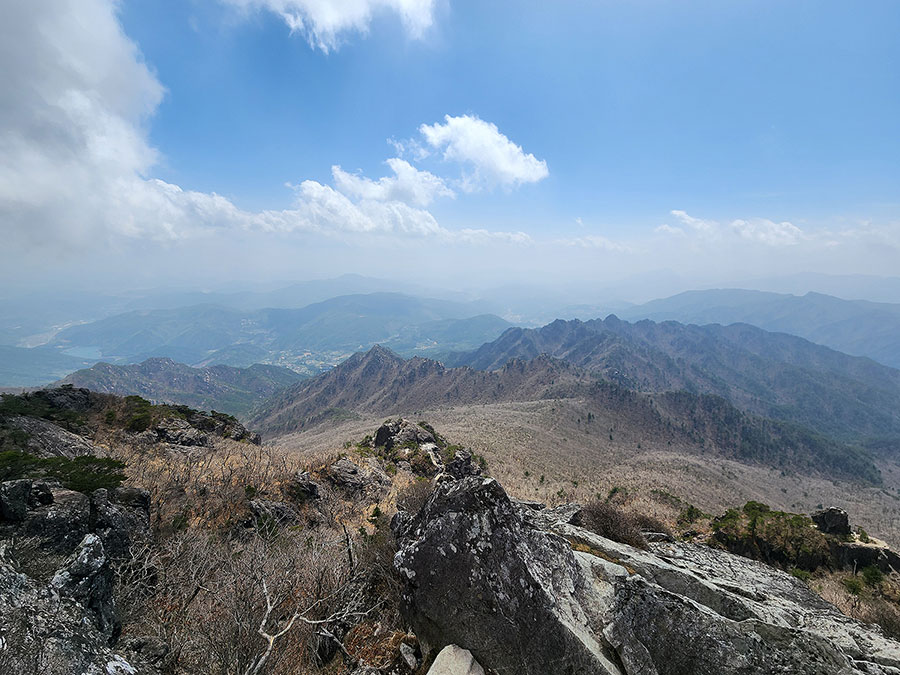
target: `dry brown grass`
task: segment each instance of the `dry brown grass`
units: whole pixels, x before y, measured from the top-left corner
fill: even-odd
[[[465,406],[427,410],[401,411],[406,418],[427,420],[451,442],[465,445],[487,459],[490,472],[514,496],[554,504],[570,501],[585,503],[598,497],[603,498],[616,486],[628,489],[632,506],[674,526],[679,510],[654,499],[653,491],[667,492],[713,515],[754,499],[780,510],[809,514],[821,504],[842,507],[850,513],[854,524],[900,548],[900,464],[881,462],[885,482],[884,489],[800,475],[760,466],[752,466],[719,457],[707,449],[670,444],[671,439],[648,437],[639,420],[619,419],[594,409],[591,423],[587,423],[588,404],[574,399],[539,401]],[[385,418],[378,415],[274,439],[273,444],[300,457],[339,447],[344,440],[357,440],[374,430]]]
[[[847,571],[838,572],[819,572],[809,582],[811,589],[846,615],[867,623],[878,625],[886,635],[895,639],[900,639],[900,580],[890,577],[876,587],[870,587],[863,583],[861,577],[856,577],[861,581],[862,591],[857,594],[849,592],[845,580],[855,575]]]

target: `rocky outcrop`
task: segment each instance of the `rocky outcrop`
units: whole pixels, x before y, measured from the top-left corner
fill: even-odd
[[[377,463],[371,462],[366,466],[360,466],[344,456],[335,462],[325,470],[325,477],[336,487],[347,493],[359,495],[365,493],[372,495],[377,495],[383,493],[391,483],[390,479],[379,467]]]
[[[298,512],[291,505],[284,502],[280,502],[261,499],[253,499],[248,502],[249,508],[253,516],[250,523],[262,528],[275,526],[278,527],[296,525],[300,519]]]
[[[165,418],[153,428],[144,433],[149,436],[153,436],[152,440],[182,446],[189,446],[208,447],[210,443],[209,436],[193,426],[186,419],[176,418]]]
[[[320,486],[312,477],[308,471],[300,471],[295,474],[287,483],[283,488],[286,495],[299,502],[304,502],[318,499],[320,495]]]
[[[43,583],[18,571],[0,547],[0,673],[45,673],[49,675],[150,675],[159,672],[135,651],[122,651],[111,647],[119,631],[112,594],[112,584],[109,563],[100,540],[96,535],[88,534],[82,541],[71,558],[53,576],[49,583]]]
[[[433,433],[421,426],[404,419],[389,420],[376,430],[373,440],[374,447],[382,447],[388,450],[405,445],[420,445],[424,443],[435,443],[435,437]]]
[[[7,420],[8,425],[27,434],[25,445],[27,452],[38,457],[60,457],[73,458],[79,456],[100,454],[97,447],[84,437],[66,430],[61,427],[46,420],[34,417],[14,416]]]
[[[96,534],[87,534],[70,560],[56,572],[49,584],[51,589],[78,602],[87,610],[93,614],[93,621],[100,633],[112,640],[118,637],[120,626],[117,616],[112,590],[113,586],[113,575],[101,539]]]
[[[648,552],[608,540],[542,510],[513,504],[496,481],[473,476],[439,483],[419,515],[394,519],[399,546],[394,565],[404,580],[404,614],[424,646],[438,650],[453,643],[470,651],[479,664],[501,675],[540,674],[670,675],[727,673],[758,675],[780,672],[798,675],[900,674],[900,644],[883,636],[877,628],[849,619],[820,598],[798,579],[763,564],[708,547],[684,543],[654,543]]]
[[[99,489],[88,495],[63,488],[56,480],[22,479],[0,483],[0,538],[27,538],[35,542],[38,550],[63,555],[70,555],[88,534],[96,534],[105,547],[106,554],[113,560],[125,559],[135,542],[146,540],[150,533],[149,510],[149,493],[142,489],[122,487],[113,490]]]
[[[834,507],[830,507],[816,512],[810,516],[820,531],[824,533],[839,536],[849,536],[851,532],[848,513],[842,509]]]

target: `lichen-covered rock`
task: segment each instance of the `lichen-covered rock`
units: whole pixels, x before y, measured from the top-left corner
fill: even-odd
[[[387,450],[407,444],[419,445],[425,443],[434,443],[435,439],[433,434],[426,429],[406,419],[389,420],[376,430],[373,441],[374,447],[382,447]]]
[[[400,549],[395,558],[395,566],[405,581],[404,612],[422,643],[435,650],[454,643],[471,651],[479,663],[503,675],[598,673],[618,674],[613,650],[601,642],[600,608],[611,601],[612,586],[595,587],[564,539],[526,526],[500,485],[493,479],[471,477],[439,484],[420,513],[400,533]]]
[[[295,474],[288,482],[284,488],[285,493],[290,497],[300,502],[308,501],[318,499],[320,495],[320,487],[312,478],[308,471],[302,471]]]
[[[102,541],[107,554],[111,560],[118,561],[126,559],[137,543],[147,541],[150,536],[150,520],[149,516],[150,496],[146,490],[127,487],[118,487],[111,492],[105,489],[99,489],[93,492],[90,497],[92,513],[91,531],[97,534]]]
[[[286,503],[260,499],[249,500],[248,505],[253,515],[253,523],[259,526],[288,526],[293,525],[299,522],[300,518],[295,508]]]
[[[41,486],[44,504],[39,501],[37,505],[29,508],[17,530],[18,535],[39,539],[43,549],[66,555],[71,554],[91,529],[91,507],[89,498],[84,494],[63,488],[57,484],[45,483]]]
[[[484,675],[484,670],[473,657],[470,652],[455,645],[448,645],[441,650],[428,672],[428,675]]]
[[[366,466],[362,467],[345,457],[338,460],[326,469],[326,477],[333,485],[350,493],[362,493],[381,494],[391,484],[391,480],[378,466],[376,462],[371,462]]]
[[[419,515],[395,520],[400,549],[394,563],[404,580],[404,605],[407,618],[422,642],[435,650],[453,643],[470,650],[480,664],[502,675],[549,673],[640,675],[786,674],[799,675],[900,674],[900,645],[875,628],[846,617],[794,577],[766,565],[705,546],[673,542],[651,544],[649,552],[614,542],[572,524],[570,510],[535,510],[512,504],[496,481],[472,477],[439,484]]]
[[[100,538],[94,534],[88,534],[84,538],[75,553],[63,568],[57,571],[50,582],[50,588],[62,595],[74,599],[93,614],[94,623],[99,631],[111,641],[118,637],[120,626],[116,613],[115,602],[113,596],[113,575]]]
[[[455,453],[454,458],[444,466],[444,474],[458,480],[468,476],[479,476],[483,473],[481,467],[473,461],[473,458],[470,452],[464,450],[460,450]]]
[[[209,437],[199,429],[191,425],[187,420],[175,417],[171,417],[161,420],[157,426],[152,430],[155,434],[159,441],[182,446],[192,446],[207,447],[211,444]]]
[[[97,556],[102,554],[102,546],[94,536],[67,567],[54,574],[55,584],[44,584],[21,573],[0,553],[0,673],[41,673],[47,675],[154,675],[160,671],[136,654],[109,647],[116,623],[107,615],[103,618],[103,606],[108,596],[108,587],[96,580],[104,574],[104,567]],[[94,608],[81,603],[86,599]]]

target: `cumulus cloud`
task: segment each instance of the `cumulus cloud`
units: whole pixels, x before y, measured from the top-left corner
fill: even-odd
[[[438,197],[454,197],[455,193],[447,186],[443,179],[427,171],[418,170],[405,160],[393,157],[385,162],[394,173],[394,177],[383,177],[376,181],[360,175],[347,173],[338,166],[332,166],[332,172],[335,188],[350,197],[380,201],[399,201],[419,206],[427,206]]]
[[[434,0],[225,0],[229,4],[248,9],[264,9],[273,12],[282,18],[292,31],[303,35],[312,47],[327,53],[338,48],[344,35],[348,33],[366,33],[373,18],[377,13],[393,13],[400,17],[406,31],[413,38],[422,38],[424,34],[434,23]]]
[[[445,160],[458,162],[468,167],[468,172],[463,176],[462,190],[471,191],[499,186],[507,188],[540,181],[549,175],[546,161],[537,159],[532,153],[525,153],[521,146],[515,144],[493,124],[471,115],[452,117],[446,114],[444,123],[422,124],[419,130],[428,146],[436,151],[441,151]]]
[[[56,235],[90,236],[103,222],[109,208],[108,196],[143,187],[141,178],[157,160],[157,153],[147,142],[141,127],[162,99],[164,89],[141,60],[135,45],[123,34],[110,0],[48,0],[40,2],[4,3],[0,7],[0,212],[7,235],[39,241]],[[56,229],[62,221],[68,224],[65,234]],[[145,227],[133,222],[127,228]]]
[[[224,230],[252,233],[311,233],[336,236],[387,235],[437,238],[465,243],[498,242],[522,243],[528,235],[472,229],[451,231],[441,226],[425,207],[437,198],[455,196],[444,180],[397,157],[386,161],[393,175],[374,180],[333,167],[334,187],[309,180],[299,183],[291,209],[254,212],[243,210],[222,195],[194,191],[151,177],[159,155],[148,141],[145,126],[164,95],[164,89],[120,27],[113,0],[42,0],[41,2],[0,3],[0,223],[7,247],[47,250],[104,246],[116,239],[174,241]],[[361,3],[371,10],[380,5],[404,8],[412,25],[424,25],[416,10],[423,4],[401,3]],[[329,26],[343,25],[336,19]]]

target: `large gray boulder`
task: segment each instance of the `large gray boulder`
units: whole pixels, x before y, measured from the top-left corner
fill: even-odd
[[[527,527],[499,484],[493,479],[471,477],[439,484],[421,512],[397,533],[400,545],[394,564],[405,581],[403,597],[405,614],[422,644],[437,650],[453,643],[470,650],[479,663],[503,675],[598,673],[619,674],[614,649],[602,640],[601,608],[613,602],[612,586],[608,583],[596,587],[564,539]]]
[[[149,492],[140,488],[120,487],[111,490],[99,489],[88,495],[61,487],[57,481],[46,479],[22,479],[0,483],[0,538],[30,539],[41,551],[67,556],[73,553],[88,533],[95,533],[102,542],[107,556],[113,561],[117,562],[127,558],[135,545],[150,539]]]
[[[442,649],[429,670],[427,675],[484,675],[484,670],[474,659],[470,652],[455,645],[449,645]]]
[[[850,535],[851,531],[848,514],[845,510],[835,507],[828,507],[828,508],[815,512],[810,516],[818,528],[822,533],[840,536],[845,536]]]
[[[499,484],[489,479],[471,477],[439,484],[419,515],[395,519],[399,548],[394,564],[404,580],[404,614],[425,647],[438,650],[453,643],[470,651],[479,664],[499,674],[697,675],[790,673],[794,675],[900,675],[900,645],[875,628],[845,617],[798,579],[763,564],[708,547],[675,542],[651,544],[649,552],[614,542],[567,522],[572,514],[560,508],[558,516],[512,504]]]

